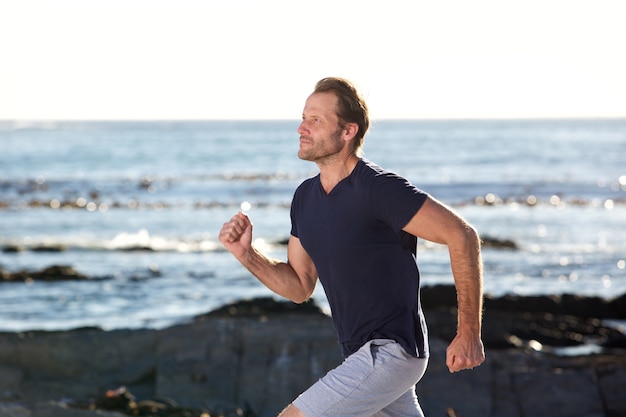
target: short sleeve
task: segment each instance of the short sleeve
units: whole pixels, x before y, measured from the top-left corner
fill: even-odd
[[[399,231],[403,229],[406,225],[421,208],[428,196],[428,194],[416,187],[407,180],[395,174],[388,172],[382,172],[377,175],[374,183],[371,189],[370,200],[371,206],[375,216],[381,221],[387,224],[394,230]]]

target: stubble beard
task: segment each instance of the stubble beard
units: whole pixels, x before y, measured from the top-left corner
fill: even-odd
[[[314,146],[306,150],[300,149],[297,156],[302,160],[319,163],[332,158],[335,155],[342,149],[343,144],[340,138],[342,129],[338,128],[330,137],[328,142],[323,146],[315,146],[315,141],[311,137],[305,136],[301,136],[301,138],[309,140]]]

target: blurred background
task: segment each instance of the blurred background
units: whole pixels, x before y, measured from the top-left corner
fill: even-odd
[[[0,1],[0,203],[0,267],[6,276],[68,265],[85,279],[54,282],[26,279],[0,283],[0,330],[61,329],[89,326],[112,328],[165,327],[233,301],[271,293],[255,281],[221,246],[216,238],[221,225],[240,209],[248,210],[255,224],[256,242],[276,257],[285,258],[289,229],[289,204],[295,186],[317,171],[315,165],[297,159],[297,128],[303,104],[318,78],[333,75],[351,79],[366,95],[374,122],[365,142],[365,156],[449,204],[474,224],[485,240],[485,291],[493,295],[570,293],[611,298],[626,292],[626,109],[625,2],[611,1],[439,2],[391,1],[378,5],[354,1],[302,4],[285,1]],[[452,282],[445,249],[422,241],[418,255],[424,285]],[[326,309],[323,291],[318,287],[314,299]]]

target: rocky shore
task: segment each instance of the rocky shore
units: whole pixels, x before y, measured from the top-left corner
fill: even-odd
[[[273,417],[299,393],[342,359],[330,319],[312,303],[300,305],[268,299],[257,299],[237,303],[197,317],[193,321],[161,330],[105,330],[90,328],[54,332],[34,331],[18,333],[0,333],[0,417],[87,417],[104,416]],[[471,417],[614,417],[626,415],[626,397],[622,391],[626,380],[626,334],[614,321],[626,319],[626,294],[612,300],[571,296],[551,297],[507,297],[485,299],[484,334],[487,356],[485,364],[474,370],[450,375],[445,366],[445,347],[454,334],[456,322],[455,291],[451,286],[424,287],[422,297],[430,331],[432,356],[426,375],[416,389],[426,416]]]

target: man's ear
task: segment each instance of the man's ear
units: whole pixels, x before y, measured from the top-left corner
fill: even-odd
[[[357,135],[359,128],[357,123],[346,123],[344,126],[344,132],[345,132],[344,136],[344,140],[348,141],[351,140]]]

